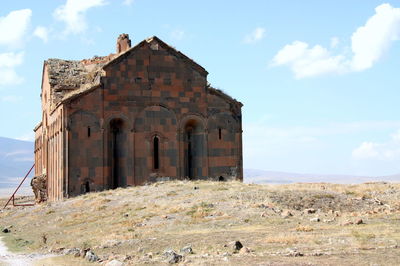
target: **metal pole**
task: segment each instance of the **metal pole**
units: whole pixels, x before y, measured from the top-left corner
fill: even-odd
[[[25,180],[28,176],[34,167],[35,165],[34,163],[33,165],[23,179],[12,195],[7,202],[3,208],[4,210],[7,207],[11,200],[13,200],[13,206],[14,204],[14,197],[16,193],[22,185]]]

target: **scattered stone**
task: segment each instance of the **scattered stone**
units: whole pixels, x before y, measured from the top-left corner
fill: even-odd
[[[239,241],[235,241],[233,242],[229,245],[235,253],[236,252],[237,252],[243,248],[243,246],[241,242]]]
[[[261,215],[261,217],[267,217],[269,215],[265,212],[264,211]]]
[[[312,218],[311,217],[310,222],[320,222],[320,218],[318,217],[314,217],[316,218]]]
[[[87,257],[86,256],[86,253],[90,250],[88,249],[83,249],[79,251],[81,252],[80,253],[79,256],[83,258]]]
[[[293,214],[288,210],[284,210],[281,214],[281,215],[283,218],[287,218],[293,216]]]
[[[240,254],[244,254],[249,253],[252,251],[247,247],[242,247],[239,252]]]
[[[110,261],[105,264],[105,266],[122,266],[126,265],[124,263],[119,261],[115,259],[114,259]]]
[[[304,212],[306,214],[312,214],[316,212],[316,210],[312,208],[308,208],[310,209],[305,209]]]
[[[298,251],[296,250],[298,249],[293,248],[289,248],[288,247],[287,252],[288,253],[284,254],[285,256],[296,257],[304,256],[304,254]]]
[[[99,258],[93,251],[89,250],[86,252],[85,259],[88,260],[90,262],[95,262],[99,260]]]
[[[359,220],[356,220],[355,224],[357,225],[364,224],[363,220],[361,219],[357,219]]]
[[[191,246],[189,245],[190,246],[186,246],[181,249],[180,252],[186,254],[193,254],[193,250]]]
[[[195,190],[198,190],[199,188],[200,187],[196,186],[192,188]]]
[[[353,224],[353,222],[348,220],[348,221],[345,222],[340,225],[344,226],[351,225]]]
[[[80,255],[81,250],[78,248],[73,248],[69,249],[64,249],[62,253],[65,255],[73,255],[75,257],[79,257]]]
[[[379,205],[383,205],[383,202],[377,198],[374,198],[374,202]]]
[[[166,261],[170,264],[172,264],[179,263],[183,259],[182,255],[177,254],[174,250],[170,249],[168,250],[166,250],[163,255],[166,257]]]
[[[129,215],[130,214],[126,213],[122,216],[127,217],[129,217]]]
[[[309,255],[314,256],[322,256],[325,254],[323,252],[319,251],[315,251]]]

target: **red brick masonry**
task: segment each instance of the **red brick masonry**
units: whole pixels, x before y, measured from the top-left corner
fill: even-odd
[[[155,37],[143,41],[131,48],[128,34],[118,37],[116,54],[77,61],[54,59],[45,60],[42,83],[42,121],[35,129],[35,151],[36,175],[46,175],[48,199],[53,201],[87,192],[142,184],[159,180],[178,179],[196,179],[243,180],[242,157],[242,127],[241,104],[224,93],[209,86],[207,79],[208,72],[194,61]]]

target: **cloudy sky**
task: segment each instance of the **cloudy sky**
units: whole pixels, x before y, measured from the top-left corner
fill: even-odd
[[[196,1],[162,0],[54,0],[40,1],[20,0],[1,3],[0,15],[0,136],[22,139],[33,139],[32,129],[40,119],[40,89],[43,60],[50,58],[80,59],[114,52],[116,36],[121,33],[129,33],[134,44],[150,36],[156,35],[193,59],[208,70],[211,84],[223,90],[244,103],[243,114],[244,140],[244,168],[307,173],[368,175],[378,176],[400,173],[400,69],[400,1],[344,0],[217,1],[211,0]]]

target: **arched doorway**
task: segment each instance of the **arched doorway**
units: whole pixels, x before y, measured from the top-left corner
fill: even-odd
[[[206,155],[205,150],[204,141],[205,143],[204,128],[202,123],[194,119],[190,119],[185,123],[183,141],[184,139],[184,176],[190,179],[194,179],[203,177],[205,173],[203,167],[203,157]]]
[[[114,119],[110,121],[110,139],[109,143],[110,149],[111,169],[111,179],[109,183],[111,188],[113,189],[126,186],[126,167],[127,143],[124,121],[121,119]]]

